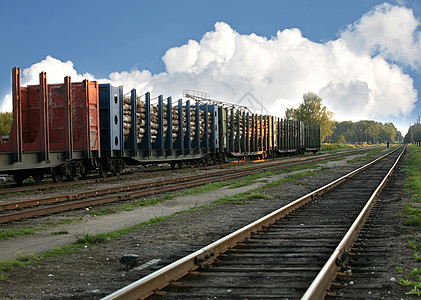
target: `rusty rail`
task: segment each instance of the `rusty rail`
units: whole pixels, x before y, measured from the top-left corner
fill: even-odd
[[[398,150],[398,147],[392,151],[355,170],[312,192],[267,215],[252,223],[197,251],[145,277],[103,298],[103,300],[118,299],[143,299],[149,296],[190,272],[196,269],[202,264],[209,264],[219,255],[223,253],[257,232],[270,225],[309,202],[310,202],[364,170],[368,168],[375,163]]]
[[[350,250],[363,226],[365,225],[366,221],[370,214],[372,208],[381,192],[386,185],[398,162],[405,151],[406,147],[403,150],[396,160],[392,167],[367,202],[363,209],[354,222],[331,256],[305,293],[301,299],[306,300],[324,299],[332,282],[335,278],[340,267],[337,264],[338,259],[343,256],[343,254]]]

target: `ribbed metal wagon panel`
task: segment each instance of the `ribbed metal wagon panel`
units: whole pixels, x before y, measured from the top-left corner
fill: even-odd
[[[100,127],[100,143],[102,156],[106,155],[111,157],[122,154],[118,152],[116,153],[113,151],[122,151],[124,142],[123,133],[123,86],[117,87],[108,84],[99,84],[99,105]]]

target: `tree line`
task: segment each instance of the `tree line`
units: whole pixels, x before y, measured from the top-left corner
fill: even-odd
[[[401,134],[392,123],[384,123],[368,120],[356,122],[347,121],[341,122],[337,122],[333,119],[334,113],[327,111],[326,107],[322,105],[322,98],[315,93],[310,92],[303,95],[303,101],[298,108],[288,108],[285,113],[285,118],[293,120],[306,122],[312,124],[321,125],[321,137],[323,142],[348,143],[365,143],[372,144],[401,141]]]
[[[399,140],[398,134],[400,135],[393,123],[383,123],[374,121],[366,120],[355,122],[355,123],[350,121],[338,122],[335,123],[336,128],[333,132],[331,137],[329,137],[329,141],[340,143],[363,143],[374,144],[390,142],[395,142]]]

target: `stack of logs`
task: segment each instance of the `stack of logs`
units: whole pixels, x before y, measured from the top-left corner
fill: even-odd
[[[229,111],[231,112],[228,114],[228,135],[231,136],[231,126],[230,126],[232,118],[233,118],[234,123],[233,134],[234,141],[235,140],[237,139],[238,128],[239,130],[239,138],[241,138],[244,134],[244,128],[243,119],[243,115],[238,112],[231,113],[233,111]],[[239,120],[239,125],[238,122],[238,118]],[[240,114],[239,116],[237,115]]]
[[[145,134],[146,127],[146,123],[145,119],[146,115],[146,107],[145,102],[137,98],[136,102],[137,110],[137,143],[141,143]],[[131,112],[132,109],[130,97],[125,97],[123,101],[123,125],[124,141],[128,140],[130,135],[130,131],[132,127]],[[151,143],[154,143],[158,139],[159,121],[159,109],[158,105],[151,105],[150,109],[151,117]],[[173,107],[171,112],[172,118],[172,142],[175,142],[179,133],[178,107]],[[190,109],[190,126],[191,130],[190,135],[191,140],[193,143],[196,133],[196,110],[194,105]],[[163,105],[163,112],[164,138],[166,138],[168,130],[168,105]],[[200,138],[203,139],[205,131],[205,125],[204,118],[205,116],[204,111],[200,111]],[[187,129],[186,108],[183,106],[183,137],[184,139]],[[211,136],[212,116],[210,112],[208,112],[208,135]]]
[[[140,143],[144,136],[146,123],[145,120],[146,113],[145,104],[146,103],[137,98],[137,110],[136,114],[137,118],[137,142]],[[129,97],[125,97],[123,101],[123,127],[124,141],[127,141],[130,135],[130,131],[132,126],[131,113],[132,108],[131,105],[131,100]]]

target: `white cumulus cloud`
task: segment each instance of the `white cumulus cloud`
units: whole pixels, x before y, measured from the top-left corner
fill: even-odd
[[[63,62],[58,59],[54,58],[48,55],[45,59],[40,62],[34,64],[29,68],[23,69],[22,74],[21,85],[28,85],[39,84],[39,73],[43,72],[47,72],[47,83],[63,83],[66,76],[71,76],[71,80],[75,82],[77,81],[81,81],[84,79],[95,80],[94,76],[88,73],[82,74],[78,74],[74,68],[74,64],[70,61]]]
[[[312,41],[304,37],[299,29],[295,28],[279,30],[275,36],[269,38],[253,34],[240,34],[224,22],[217,22],[213,31],[205,33],[199,41],[189,40],[186,44],[168,49],[163,58],[166,68],[166,73],[154,74],[147,70],[135,70],[111,73],[105,81],[124,86],[125,93],[136,87],[139,93],[150,91],[154,97],[160,94],[180,98],[185,88],[209,93],[211,98],[233,103],[255,107],[258,113],[263,107],[263,112],[282,117],[286,108],[298,106],[302,101],[302,95],[310,91],[318,93],[329,110],[333,111],[337,120],[349,120],[374,119],[380,121],[393,121],[402,130],[406,130],[405,118],[413,111],[417,97],[417,91],[414,87],[413,80],[402,68],[417,70],[421,64],[421,41],[418,21],[411,10],[405,7],[382,4],[374,8],[340,33],[337,39],[321,43]],[[38,72],[47,70],[48,82],[62,82],[64,76],[71,75],[74,82],[87,78],[91,80],[96,79],[90,74],[79,75],[71,61],[63,62],[49,56],[44,60],[23,71],[22,84],[38,84]],[[6,108],[11,100],[10,96],[4,99],[2,109]]]

